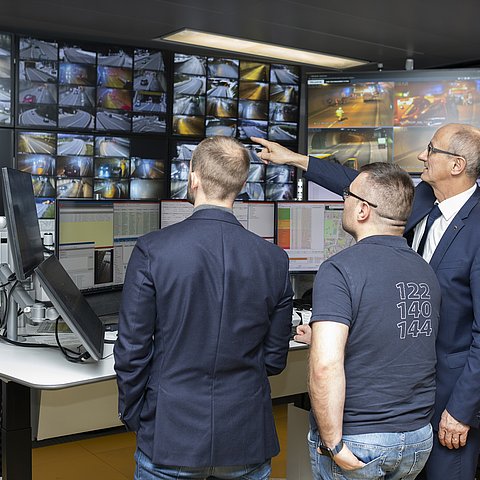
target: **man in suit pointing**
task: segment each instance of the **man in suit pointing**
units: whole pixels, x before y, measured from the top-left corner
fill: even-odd
[[[435,408],[432,425],[436,434],[433,449],[423,475],[428,480],[474,480],[480,449],[480,188],[475,184],[480,174],[480,129],[464,124],[447,124],[437,130],[428,145],[417,157],[424,165],[420,183],[416,188],[412,212],[405,229],[405,235],[412,243],[412,247],[428,261],[434,270],[441,286],[442,300],[436,349],[437,353],[437,375]],[[265,161],[293,165],[306,171],[306,178],[338,194],[358,175],[357,171],[331,162],[294,153],[275,143],[255,138],[251,139],[265,147],[260,156]]]
[[[127,270],[119,322],[118,339],[114,349],[119,392],[119,415],[128,428],[137,433],[136,480],[170,479],[237,479],[263,480],[269,478],[271,457],[280,452],[272,411],[268,375],[278,374],[285,368],[289,344],[293,293],[289,282],[288,257],[284,251],[243,228],[232,213],[233,202],[246,181],[249,168],[248,152],[239,141],[225,137],[212,137],[201,142],[194,152],[189,175],[188,195],[195,208],[191,218],[140,238],[133,252]]]

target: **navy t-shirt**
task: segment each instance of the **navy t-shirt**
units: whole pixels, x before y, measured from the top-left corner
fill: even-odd
[[[343,425],[343,434],[410,431],[423,427],[430,421],[433,411],[435,392],[435,342],[438,326],[440,299],[440,288],[432,268],[408,246],[404,238],[395,236],[370,236],[326,260],[320,267],[314,283],[312,321],[330,321],[342,323],[349,327],[345,356],[346,391]]]

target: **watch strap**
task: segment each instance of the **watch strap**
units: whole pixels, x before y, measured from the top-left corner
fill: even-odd
[[[330,452],[331,457],[333,457],[339,453],[342,449],[344,445],[344,443],[342,439],[341,439],[337,445],[331,449],[330,450],[331,454]]]
[[[327,455],[331,457],[332,458],[336,455],[342,450],[344,443],[342,439],[341,439],[337,445],[336,445],[332,448],[330,448],[323,444],[323,443],[320,439],[319,447],[320,451],[323,455]]]

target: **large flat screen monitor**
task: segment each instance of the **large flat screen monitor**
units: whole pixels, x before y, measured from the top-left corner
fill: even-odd
[[[308,154],[357,168],[367,163],[379,161],[396,163],[411,173],[421,173],[424,163],[417,160],[417,155],[424,150],[438,127],[446,123],[467,123],[480,127],[480,70],[455,70],[440,69],[436,70],[391,71],[309,74],[307,78],[308,110]]]
[[[354,243],[353,237],[342,229],[343,202],[297,202],[293,203],[283,202],[276,204],[277,214],[277,244],[287,252],[290,260],[290,272],[316,272],[322,262],[331,256]]]
[[[84,348],[95,361],[99,361],[103,357],[104,337],[104,326],[85,299],[82,294],[57,258],[53,254],[39,265],[35,270],[41,284],[50,299],[52,303],[68,326],[80,339]]]
[[[24,281],[32,274],[34,269],[44,260],[43,245],[38,222],[32,184],[32,178],[30,174],[6,167],[1,168],[2,176],[2,189],[9,242],[12,258],[12,268],[18,280]]]
[[[58,199],[57,206],[56,224],[57,228],[57,255],[60,261],[79,289],[85,292],[89,291],[94,292],[121,288],[123,284],[126,268],[137,238],[159,228],[159,202],[107,201],[71,200]]]
[[[238,221],[248,230],[256,234],[269,241],[274,242],[275,236],[275,211],[274,202],[243,202],[235,201],[233,208],[233,212]],[[163,228],[181,222],[193,214],[193,205],[184,200],[162,200],[161,205],[160,227]]]

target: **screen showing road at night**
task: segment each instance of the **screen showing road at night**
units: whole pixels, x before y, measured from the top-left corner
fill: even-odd
[[[480,127],[480,72],[476,70],[434,70],[422,71],[352,73],[347,76],[316,74],[312,74],[307,78],[308,92],[308,154],[356,168],[366,164],[379,161],[396,163],[411,173],[420,173],[424,167],[417,157],[426,146],[437,128],[446,123],[468,123]]]

